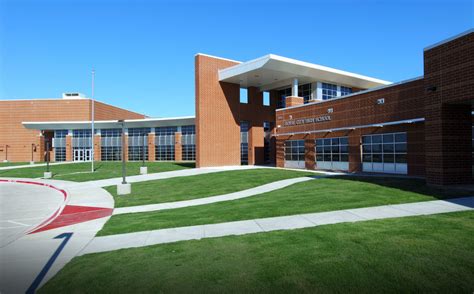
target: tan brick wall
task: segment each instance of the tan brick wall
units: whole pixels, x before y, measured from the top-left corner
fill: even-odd
[[[9,100],[0,101],[0,151],[0,159],[3,160],[5,156],[5,148],[1,147],[9,144],[8,156],[10,161],[30,161],[31,157],[31,143],[40,144],[37,130],[29,130],[23,127],[22,122],[43,121],[66,121],[87,120],[91,120],[91,99],[39,99],[37,100]],[[143,115],[95,101],[95,120],[118,119],[125,119],[144,118]],[[38,151],[35,157],[36,162],[43,159]]]
[[[176,132],[175,135],[175,146],[174,144],[175,150],[175,161],[179,161],[178,162],[182,161],[182,145],[181,140],[182,136],[181,132]]]
[[[255,87],[248,87],[248,103],[240,103],[240,85],[218,82],[218,70],[238,64],[232,61],[201,55],[197,55],[195,59],[196,97],[196,163],[198,167],[209,166],[240,165],[240,121],[249,121],[249,164],[260,164],[264,162],[263,148],[264,144],[263,131],[263,121],[274,122],[275,97],[271,95],[272,106],[263,106],[263,94]]]
[[[304,104],[304,98],[302,97],[293,96],[289,96],[285,98],[286,103],[286,107],[290,107]]]
[[[101,136],[99,135],[95,135],[94,138],[94,161],[100,161],[101,159]]]
[[[155,134],[153,133],[149,133],[148,136],[148,161],[152,161],[151,162],[155,161]]]

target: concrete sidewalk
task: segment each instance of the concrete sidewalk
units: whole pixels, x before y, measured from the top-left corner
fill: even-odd
[[[130,213],[134,213],[155,211],[178,208],[201,205],[225,201],[235,200],[269,192],[287,187],[294,184],[311,180],[318,178],[317,175],[313,177],[304,177],[281,180],[245,190],[227,194],[202,198],[183,201],[169,202],[165,203],[145,205],[126,207],[118,208],[114,209],[113,215]]]
[[[456,199],[431,201],[412,203],[361,208],[286,216],[247,220],[223,223],[182,227],[140,232],[99,237],[94,238],[92,242],[82,251],[80,255],[91,253],[104,252],[127,248],[141,247],[151,245],[198,239],[274,231],[279,230],[288,230],[348,222],[356,222],[380,219],[436,214],[461,211],[474,210],[474,196]]]
[[[110,217],[114,204],[113,198],[108,192],[101,188],[85,189],[78,187],[67,188],[71,182],[50,180],[25,180],[15,179],[10,182],[0,182],[0,191],[4,192],[1,200],[2,206],[2,225],[0,233],[3,242],[0,251],[0,293],[24,293],[35,284],[37,289],[52,277],[87,245]],[[26,225],[25,229],[19,228],[15,232],[13,227],[3,227],[9,220]],[[57,238],[65,234],[70,234],[69,239]],[[42,183],[54,186],[48,187],[38,185]],[[42,275],[46,268],[46,274]]]
[[[0,171],[4,170],[19,169],[24,168],[43,167],[47,165],[46,163],[35,163],[35,164],[17,165],[8,166],[0,167]],[[50,166],[59,165],[70,164],[79,163],[77,162],[53,162],[55,163],[50,163]]]

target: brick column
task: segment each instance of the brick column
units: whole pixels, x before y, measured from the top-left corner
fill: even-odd
[[[66,161],[71,161],[73,160],[72,147],[72,136],[70,135],[66,135]]]
[[[44,162],[45,160],[45,139],[43,135],[41,133],[39,136],[39,145],[37,149],[38,153],[38,157],[39,157],[37,161],[40,162]]]
[[[257,126],[255,125],[251,126],[248,134],[249,140],[248,144],[249,148],[248,153],[248,164],[251,165],[260,164],[264,164],[264,133],[263,124]]]
[[[348,154],[349,160],[349,172],[361,172],[362,170],[361,153],[361,129],[357,129],[350,132],[349,132],[348,137],[348,141],[349,147],[348,145],[349,156]]]
[[[179,161],[178,162],[182,161],[182,149],[181,136],[182,136],[181,132],[176,132],[175,135],[175,161]]]
[[[94,136],[94,142],[93,146],[94,150],[94,161],[100,161],[101,159],[101,135],[97,135],[99,134],[95,135]]]
[[[285,139],[284,139],[280,137],[276,139],[276,166],[279,167],[284,167],[285,160],[284,155],[284,145]]]
[[[305,168],[307,169],[314,170],[315,168],[315,140],[310,138],[306,138],[308,139],[305,139]]]
[[[148,161],[152,162],[155,161],[155,133],[149,133],[148,136]]]
[[[122,154],[124,155],[125,159],[125,161],[128,161],[128,136],[126,133],[124,136],[125,140],[124,145],[122,148],[123,148]]]
[[[305,104],[304,103],[304,99],[303,97],[291,96],[287,96],[285,100],[286,105],[284,106],[289,107]]]

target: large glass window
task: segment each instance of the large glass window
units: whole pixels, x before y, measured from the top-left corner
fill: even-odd
[[[330,99],[337,96],[337,85],[333,84],[326,83],[322,83],[322,99],[325,100]]]
[[[240,88],[240,103],[246,103],[244,104],[248,103],[248,90],[245,88]]]
[[[291,88],[287,88],[285,89],[279,90],[277,93],[278,97],[277,102],[277,108],[285,108],[286,106],[286,97],[291,96]]]
[[[298,96],[304,98],[304,103],[307,103],[310,99],[311,101],[311,94],[312,88],[311,90],[311,85],[309,82],[308,84],[300,85],[298,87]]]
[[[55,131],[54,132],[54,141],[53,141],[55,156],[55,161],[58,162],[66,161],[66,137],[68,133],[68,130],[57,130]]]
[[[152,129],[149,128],[128,128],[128,159],[131,161],[148,160],[148,135]]]
[[[169,127],[159,127],[155,128],[155,160],[160,161],[171,161],[175,160],[175,134],[177,131],[177,127],[173,126]]]
[[[407,174],[407,136],[405,132],[400,133],[393,133],[370,135],[363,136],[362,139],[363,167],[363,171],[374,172],[399,173]]]
[[[285,155],[285,167],[296,168],[304,168],[305,166],[305,147],[304,140],[288,140],[286,141],[285,142],[285,149],[284,147]]]
[[[122,129],[101,129],[101,161],[120,161],[122,158]]]
[[[348,170],[348,164],[349,160],[348,151],[348,137],[339,137],[335,138],[316,139],[316,164],[318,168],[327,169]]]
[[[92,135],[91,129],[79,129],[77,130],[73,130],[72,145],[73,152],[72,156],[74,161],[90,161],[92,158],[92,138],[91,133]]]
[[[340,87],[341,95],[342,96],[348,95],[352,93],[352,88],[343,86]]]
[[[241,144],[241,164],[243,165],[247,165],[248,163],[248,136],[249,126],[249,122],[245,121],[241,121],[240,124]]]
[[[189,125],[187,126],[183,126],[181,127],[182,139],[182,159],[185,160],[190,161],[194,161],[196,157],[195,138],[195,126],[193,125]]]

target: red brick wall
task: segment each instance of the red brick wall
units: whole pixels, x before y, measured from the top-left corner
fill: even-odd
[[[45,99],[41,100],[22,100],[0,101],[0,160],[5,159],[5,145],[9,145],[8,154],[8,160],[13,161],[31,161],[31,143],[40,144],[39,136],[39,131],[33,130],[29,130],[23,127],[22,122],[41,121],[63,121],[90,120],[91,116],[91,99]],[[98,120],[113,119],[125,119],[144,118],[143,115],[95,101],[95,117]],[[35,161],[41,161],[42,157],[38,151],[35,154]]]
[[[425,87],[432,89],[426,92],[426,159],[427,181],[432,184],[457,184],[468,183],[472,181],[471,131],[472,125],[471,104],[474,98],[474,32],[425,51],[424,58]]]
[[[277,134],[300,132],[366,125],[419,118],[424,118],[424,86],[423,79],[418,79],[407,83],[349,97],[282,110],[276,112],[276,124],[281,126],[277,130]],[[312,148],[309,142],[318,138],[328,138],[349,136],[349,172],[357,172],[362,170],[361,161],[361,136],[370,134],[398,132],[407,132],[407,137],[412,138],[407,147],[410,153],[407,159],[409,168],[408,175],[424,175],[424,136],[423,123],[400,125],[349,130],[321,133],[291,135],[291,140],[306,139],[305,145]],[[284,127],[284,121],[330,115],[332,120],[308,124],[304,124]],[[289,136],[278,136],[277,153],[277,159],[282,160],[284,156],[284,142]],[[307,166],[313,165],[311,150],[307,150]],[[381,105],[377,104],[377,99],[384,98],[386,102]],[[284,162],[278,162],[278,166],[284,166]],[[328,113],[329,108],[333,109],[333,113]]]
[[[231,61],[202,55],[197,55],[195,59],[196,107],[196,163],[197,167],[211,166],[240,165],[240,121],[246,121],[250,122],[249,160],[249,164],[263,163],[263,148],[264,144],[263,133],[263,121],[274,122],[274,106],[263,106],[262,93],[256,88],[248,87],[248,104],[240,104],[240,86],[236,84],[218,82],[218,70],[239,64]]]

